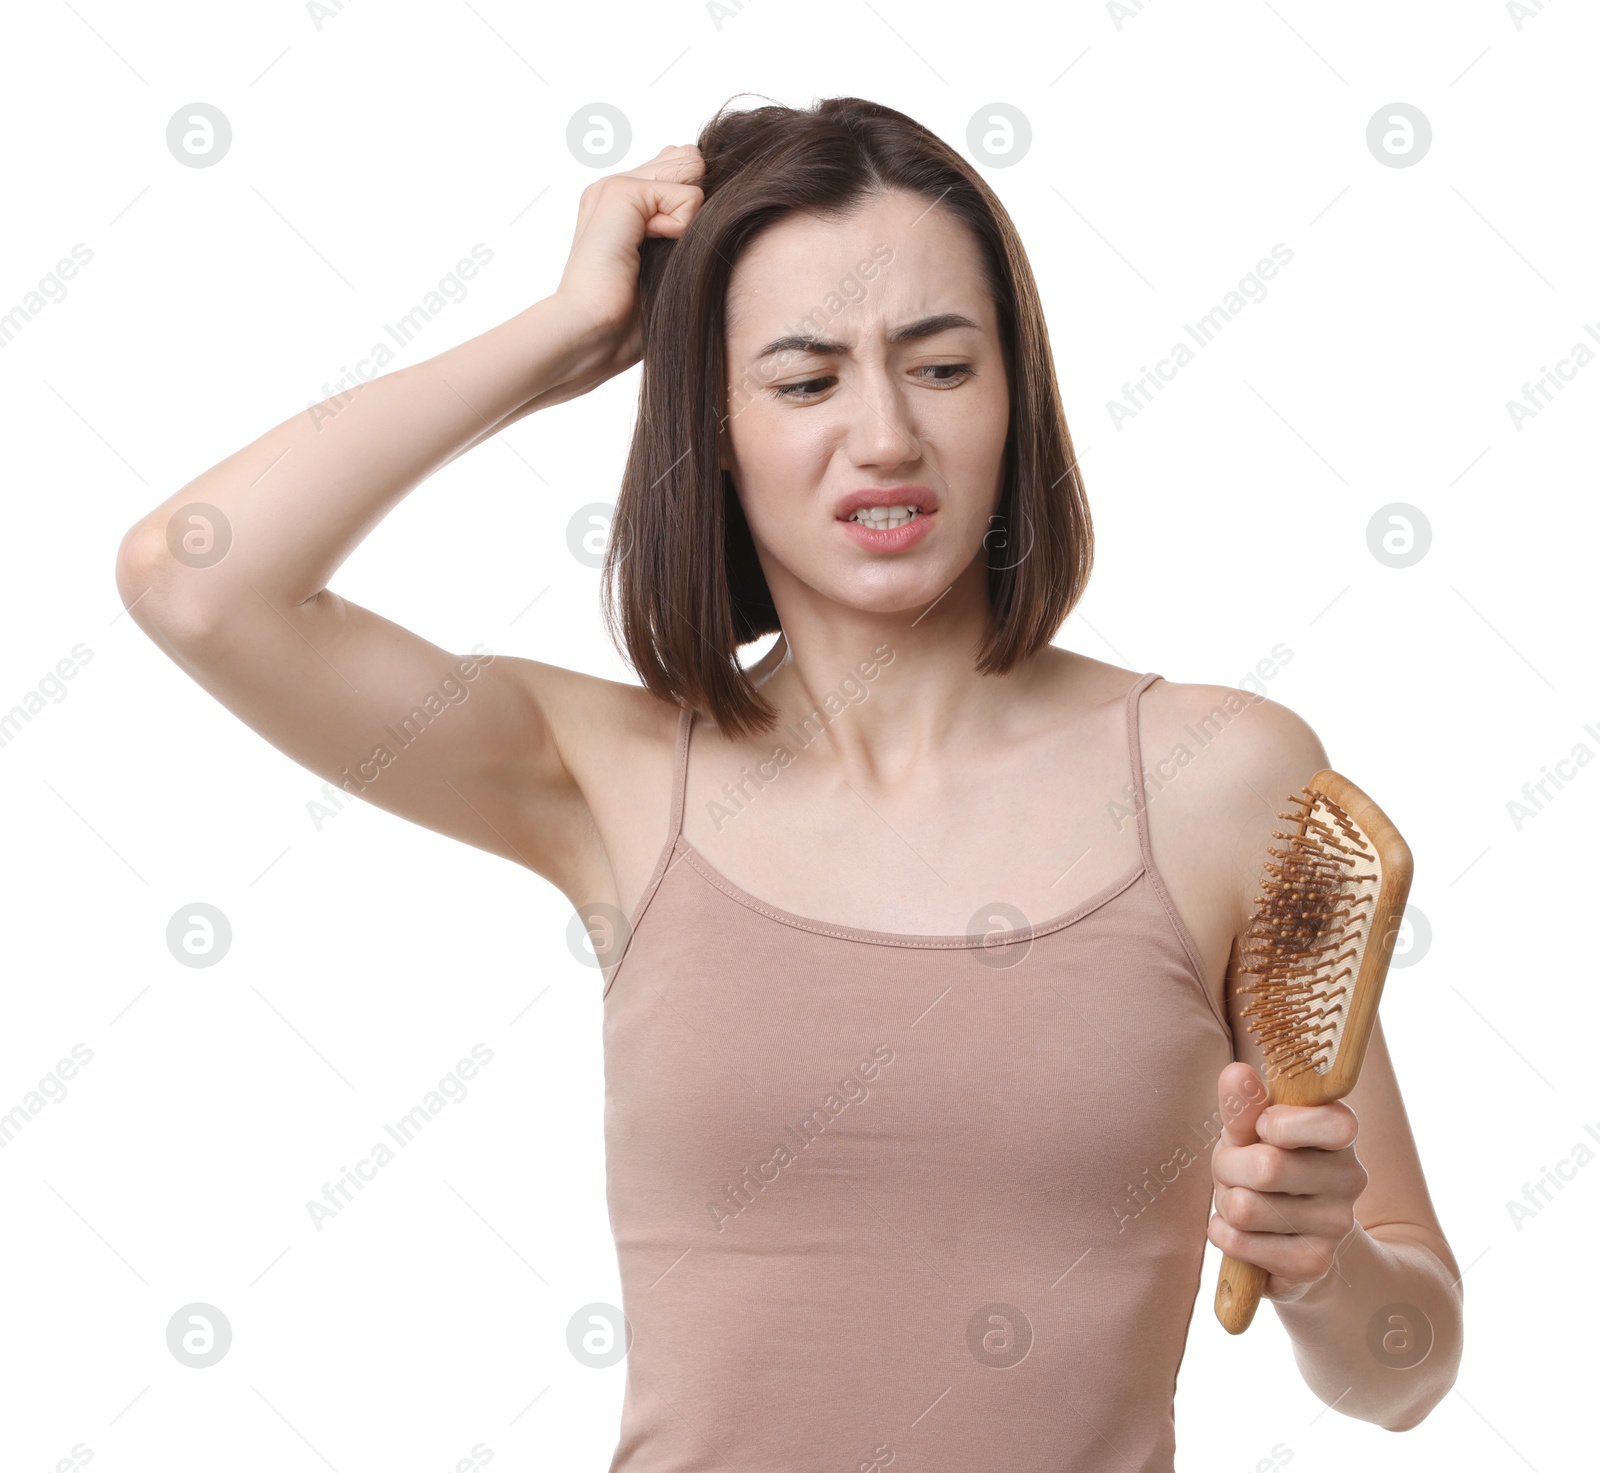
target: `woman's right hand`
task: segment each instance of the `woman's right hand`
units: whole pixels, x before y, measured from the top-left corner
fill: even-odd
[[[579,321],[594,327],[604,344],[586,389],[638,363],[642,352],[638,289],[642,241],[647,237],[680,237],[705,198],[696,181],[704,174],[703,157],[695,145],[670,145],[636,169],[598,179],[583,190],[570,255],[554,297],[572,309]]]

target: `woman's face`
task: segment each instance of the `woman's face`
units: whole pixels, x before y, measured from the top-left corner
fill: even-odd
[[[922,199],[895,192],[873,197],[844,221],[788,216],[759,235],[736,262],[727,296],[728,413],[721,439],[722,466],[731,472],[779,614],[811,595],[869,613],[925,610],[980,557],[1002,487],[1009,414],[1008,385],[995,310],[984,282],[978,244],[959,219]],[[865,526],[851,516],[861,500],[876,507],[921,507],[906,525]]]

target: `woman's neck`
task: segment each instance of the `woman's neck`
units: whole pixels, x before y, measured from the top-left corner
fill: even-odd
[[[784,740],[797,734],[808,745],[820,738],[846,768],[866,773],[910,767],[943,748],[984,749],[1036,724],[1035,703],[1047,683],[1058,686],[1067,652],[1046,646],[1005,675],[984,675],[974,667],[975,640],[908,638],[900,627],[882,627],[876,641],[828,641],[824,649],[796,648],[783,633],[750,671],[751,679],[777,714],[777,725],[759,741]]]

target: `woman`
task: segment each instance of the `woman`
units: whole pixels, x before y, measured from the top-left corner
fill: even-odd
[[[1435,1218],[1380,1030],[1351,1099],[1318,1109],[1264,1108],[1260,1052],[1234,1018],[1233,971],[1278,804],[1328,761],[1314,732],[1286,708],[1226,686],[1174,684],[1051,645],[1091,568],[1090,526],[1032,273],[1003,206],[958,154],[902,113],[844,98],[717,115],[698,140],[584,190],[571,255],[555,294],[477,339],[367,384],[345,408],[291,419],[206,473],[130,530],[118,561],[119,588],[143,629],[241,718],[305,766],[392,811],[524,865],[562,889],[594,933],[604,972],[609,1201],[632,1340],[617,1469],[819,1468],[1171,1469],[1174,1383],[1209,1241],[1272,1272],[1267,1287],[1310,1387],[1342,1412],[1396,1429],[1413,1426],[1449,1389],[1460,1350],[1458,1268]],[[464,662],[330,591],[326,580],[366,533],[429,473],[526,414],[581,394],[643,359],[641,406],[607,557],[608,619],[644,682],[640,688],[509,656]],[[351,775],[400,713],[456,669],[473,684],[367,785]],[[181,557],[171,529],[195,519],[229,537],[225,557]],[[1399,1374],[1389,1326],[1396,1311],[1432,1352]],[[775,632],[773,647],[746,669],[739,648]]]

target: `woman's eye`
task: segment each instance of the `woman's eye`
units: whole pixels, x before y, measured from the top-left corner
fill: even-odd
[[[963,363],[925,365],[915,370],[919,375],[930,374],[950,374],[954,377],[926,377],[923,381],[941,386],[951,386],[972,373],[970,365]],[[820,386],[826,386],[834,381],[831,375],[794,384],[774,387],[771,391],[775,396],[794,400],[803,399],[821,391]]]
[[[816,386],[828,383],[830,379],[825,377],[802,382],[797,384],[780,386],[773,388],[772,392],[779,397],[796,398],[801,396]]]

